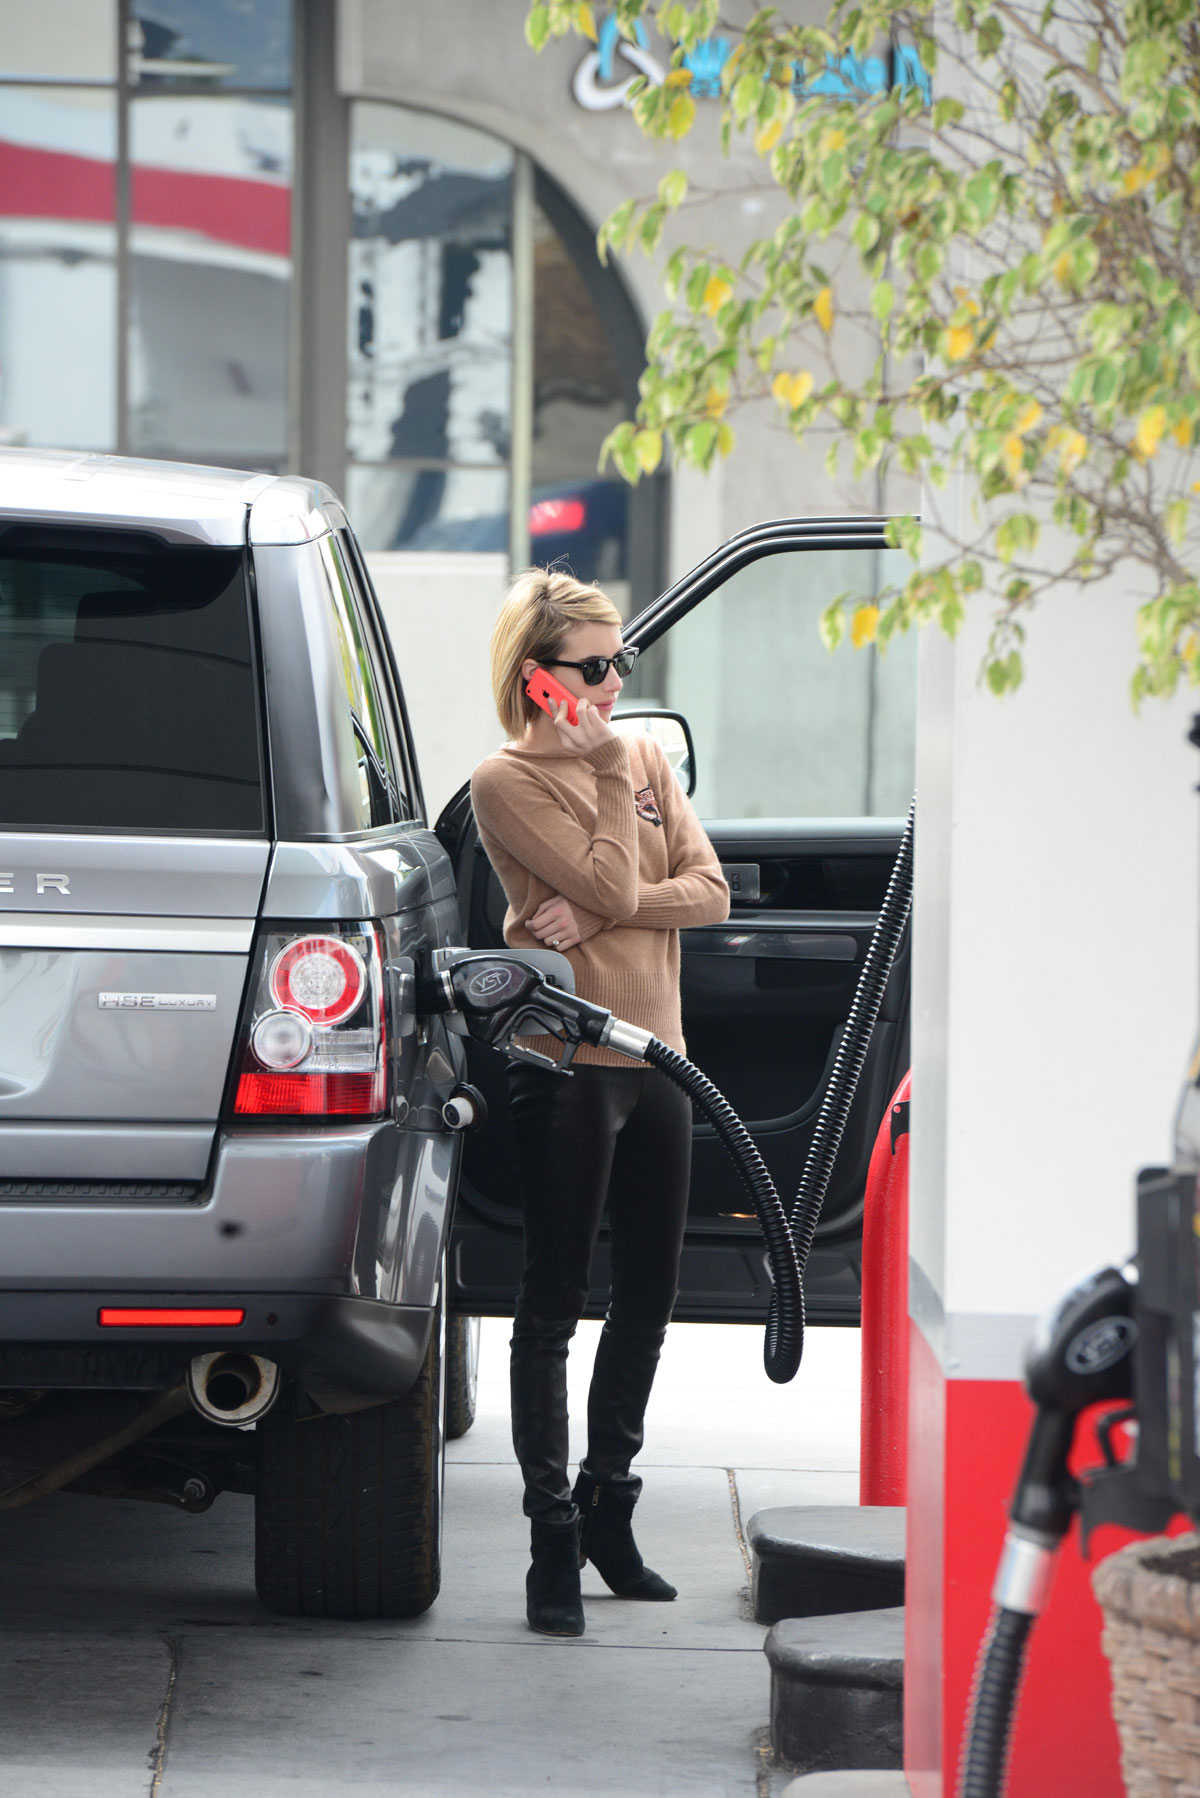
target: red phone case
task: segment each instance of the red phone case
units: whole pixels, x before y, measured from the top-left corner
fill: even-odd
[[[536,668],[525,689],[528,696],[549,715],[553,716],[558,705],[565,701],[568,707],[567,718],[572,727],[579,724],[575,697],[552,675],[544,669]]]

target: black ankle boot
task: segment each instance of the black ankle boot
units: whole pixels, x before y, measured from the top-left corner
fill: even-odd
[[[623,1497],[581,1470],[571,1494],[580,1512],[580,1542],[584,1560],[590,1560],[611,1590],[620,1597],[649,1601],[670,1601],[677,1596],[676,1588],[644,1564],[633,1536],[631,1520],[636,1499]]]
[[[563,1527],[533,1520],[531,1524],[531,1565],[526,1578],[528,1623],[531,1629],[549,1635],[576,1637],[584,1634],[585,1620],[580,1591],[580,1535],[578,1522]]]

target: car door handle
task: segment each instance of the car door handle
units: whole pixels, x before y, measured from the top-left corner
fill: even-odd
[[[717,927],[703,926],[686,930],[682,936],[682,948],[686,954],[721,955],[743,958],[796,959],[842,962],[855,962],[858,954],[857,939],[852,935],[838,932],[762,926],[742,928],[726,926]]]
[[[760,864],[729,863],[721,862],[720,871],[728,886],[734,903],[758,903],[761,897]]]

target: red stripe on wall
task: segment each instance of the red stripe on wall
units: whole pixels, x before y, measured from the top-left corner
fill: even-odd
[[[284,186],[232,176],[135,166],[132,171],[133,223],[190,231],[224,244],[281,256],[290,254],[291,189]],[[109,162],[0,141],[0,216],[55,219],[112,223],[115,217],[115,169]]]
[[[291,189],[230,176],[203,175],[134,165],[132,172],[132,209],[134,223],[194,231],[218,241],[282,256],[290,252]]]
[[[11,217],[60,218],[80,221],[112,223],[115,219],[116,199],[116,173],[111,162],[0,141],[0,215]]]

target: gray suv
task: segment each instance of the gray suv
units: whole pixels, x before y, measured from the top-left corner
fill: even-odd
[[[0,449],[0,1094],[0,1510],[55,1489],[150,1498],[200,1510],[222,1489],[255,1493],[258,1590],[271,1608],[316,1616],[400,1616],[425,1609],[438,1590],[443,1439],[470,1426],[478,1315],[510,1316],[523,1251],[502,1057],[417,1011],[415,995],[441,949],[502,949],[504,896],[479,842],[465,786],[428,830],[398,677],[360,554],[334,495],[301,480]],[[901,663],[844,670],[863,706],[751,704],[767,657],[814,697],[836,686],[815,628],[828,598],[887,584],[888,521],[844,516],[763,521],[722,544],[624,627],[642,654],[624,693],[622,728],[693,714],[704,726],[681,767],[734,895],[729,920],[683,933],[680,999],[689,1052],[742,1116],[781,1193],[797,1190],[903,829],[903,817],[870,816],[889,771],[914,700]],[[908,1063],[908,947],[892,966],[804,1281],[809,1322],[854,1325],[859,1314],[863,1190],[877,1127]],[[677,1318],[761,1321],[771,1296],[761,1240],[713,1127],[697,1113]],[[605,1314],[609,1249],[601,1228],[587,1314]],[[462,1137],[495,1099],[487,1131]],[[806,770],[809,814],[793,789]]]
[[[255,1492],[258,1593],[277,1612],[348,1617],[414,1615],[438,1592],[446,1373],[447,1232],[465,1120],[460,1039],[411,1016],[412,974],[426,954],[460,936],[452,866],[427,828],[397,672],[359,550],[334,495],[311,482],[103,457],[0,450],[0,1346],[0,1508],[55,1490],[150,1498],[201,1511],[222,1488]],[[452,1400],[460,1428],[469,1421],[469,1372],[459,1354]]]

